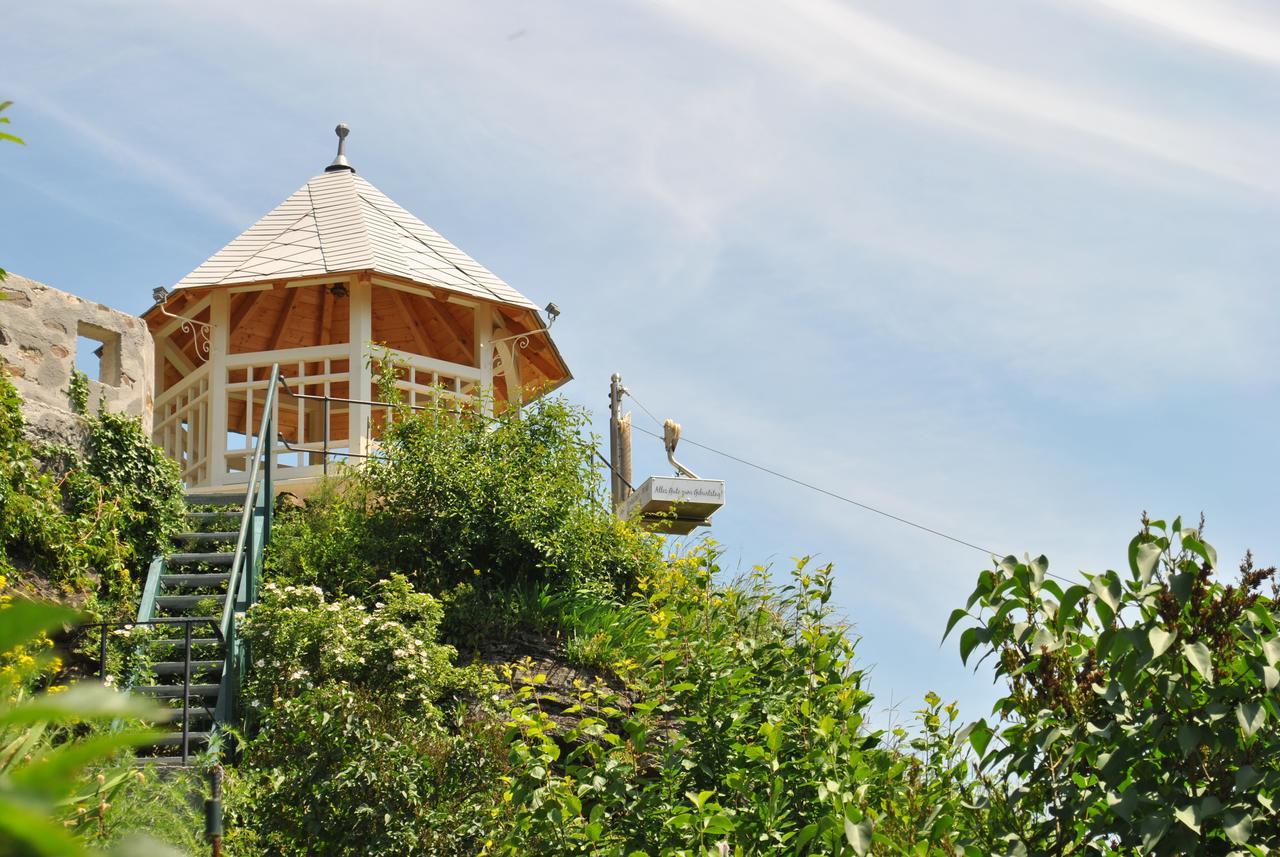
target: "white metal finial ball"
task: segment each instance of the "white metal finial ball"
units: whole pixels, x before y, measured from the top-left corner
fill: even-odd
[[[340,140],[344,140],[350,133],[350,127],[345,123],[341,123],[336,126],[335,131]]]

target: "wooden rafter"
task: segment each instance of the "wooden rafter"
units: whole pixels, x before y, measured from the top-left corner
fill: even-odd
[[[467,334],[453,316],[446,309],[438,308],[431,300],[423,299],[418,303],[426,308],[432,315],[445,329],[462,354],[470,355],[472,350],[466,341]]]
[[[244,293],[231,315],[230,324],[230,331],[233,335],[247,315],[253,309],[260,296],[270,290],[262,290]]]
[[[397,306],[406,319],[413,339],[420,353],[427,357],[433,352],[430,346],[430,337],[409,302],[399,290],[386,289],[392,296],[393,303]]]
[[[301,292],[300,288],[288,289],[274,330],[264,351],[271,351],[276,349],[287,327],[297,296]]]
[[[320,316],[318,339],[318,344],[327,344],[331,341],[334,304],[334,297],[329,288],[322,286],[322,309]]]

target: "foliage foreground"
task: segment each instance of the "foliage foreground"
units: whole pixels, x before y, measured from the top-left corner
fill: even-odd
[[[817,854],[1004,855],[1269,854],[1280,846],[1275,800],[1280,782],[1280,653],[1273,571],[1244,562],[1237,582],[1223,583],[1202,528],[1147,520],[1129,548],[1127,568],[1059,582],[1043,559],[1004,558],[980,574],[973,595],[948,623],[964,659],[988,665],[1006,689],[990,718],[966,723],[956,708],[930,693],[908,725],[877,724],[852,632],[831,610],[832,572],[801,559],[786,575],[759,568],[739,579],[726,579],[710,541],[668,556],[656,538],[610,514],[585,435],[585,415],[556,400],[495,420],[443,407],[412,414],[401,408],[382,438],[383,458],[350,470],[305,503],[281,509],[263,593],[240,627],[251,653],[244,689],[246,722],[228,749],[229,855],[684,855]],[[45,657],[58,633],[4,639],[5,696],[0,734],[0,854],[79,853],[86,844],[123,842],[127,829],[167,830],[170,844],[197,854],[196,825],[181,789],[117,768],[130,738],[123,715],[96,725],[93,711],[61,720],[33,700],[56,700],[63,675]],[[9,567],[47,568],[50,580],[67,580],[67,568],[30,551],[13,521],[77,513],[76,493],[41,488],[45,512],[29,512],[28,488],[0,511]],[[133,534],[162,539],[162,508],[113,523],[113,543],[143,550]],[[69,850],[20,846],[8,807],[19,807]],[[75,579],[102,580],[114,554],[80,554]],[[17,624],[16,602],[0,608],[0,630]],[[113,799],[81,800],[108,787]]]

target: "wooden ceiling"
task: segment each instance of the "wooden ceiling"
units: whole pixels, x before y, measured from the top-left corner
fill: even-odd
[[[293,286],[277,284],[270,288],[230,294],[230,353],[235,354],[269,352],[302,347],[348,343],[350,325],[350,299],[334,282]],[[375,283],[372,287],[372,340],[395,349],[469,366],[475,366],[473,310],[467,306]],[[525,394],[557,385],[568,377],[555,348],[545,336],[534,336],[525,348],[515,348]],[[163,389],[168,389],[205,361],[197,352],[200,338],[193,331],[178,328],[165,337],[157,337],[157,361],[162,361]],[[528,312],[495,305],[495,325],[506,330],[497,336],[520,334],[535,329]],[[192,289],[173,294],[166,308],[174,314],[187,315],[209,292]],[[156,335],[170,320],[154,309],[145,316]],[[502,402],[510,398],[505,377],[495,377],[495,397]],[[208,322],[208,307],[191,316],[199,321]]]

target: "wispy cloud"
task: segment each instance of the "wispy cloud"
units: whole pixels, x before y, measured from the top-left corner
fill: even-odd
[[[1090,0],[1094,4],[1164,30],[1188,41],[1208,46],[1248,60],[1280,67],[1280,20],[1250,12],[1229,2],[1198,0]]]
[[[1078,160],[1098,160],[1116,152],[1158,161],[1244,186],[1280,190],[1270,166],[1269,146],[1235,135],[1231,139],[1109,102],[1102,94],[1073,90],[977,61],[917,37],[871,15],[832,0],[798,0],[784,5],[763,0],[707,0],[694,4],[670,0],[654,0],[669,13],[712,36],[759,53],[818,85],[843,92],[847,96],[1001,138],[1008,142]]]
[[[20,92],[19,96],[24,107],[61,126],[76,137],[86,149],[119,165],[138,177],[188,203],[197,210],[202,210],[223,223],[240,228],[254,221],[253,214],[177,167],[158,154],[121,139],[100,127],[81,115],[65,109],[49,98],[33,92]]]

